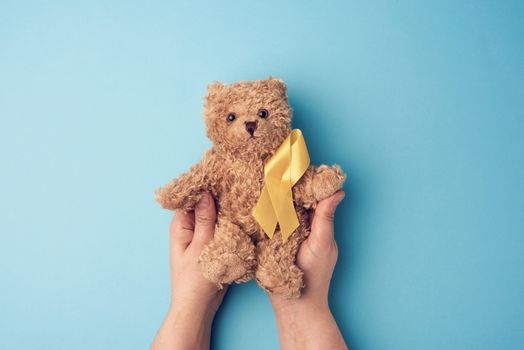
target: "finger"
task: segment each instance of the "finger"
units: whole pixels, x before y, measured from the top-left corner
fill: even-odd
[[[318,244],[322,246],[325,244],[330,244],[334,238],[334,217],[337,206],[345,196],[344,191],[337,191],[335,194],[319,202],[314,212],[312,220],[310,237],[309,235],[308,240],[313,244]]]
[[[216,211],[214,200],[210,194],[206,192],[201,198],[197,204],[195,208],[195,231],[192,244],[196,246],[203,246],[213,238],[214,233],[215,229],[216,217],[217,216]]]
[[[310,227],[311,227],[315,212],[315,209],[309,209],[308,211],[307,209],[308,218],[308,222]]]
[[[192,212],[177,211],[174,216],[171,222],[170,229],[170,244],[173,249],[178,250],[185,250],[191,242],[193,238],[195,222],[194,213]]]

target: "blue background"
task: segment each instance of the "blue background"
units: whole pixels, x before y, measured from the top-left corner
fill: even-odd
[[[169,302],[168,224],[172,215],[155,204],[152,191],[199,160],[208,143],[200,114],[207,83],[216,80],[264,79],[270,74],[286,80],[295,114],[295,125],[304,131],[314,163],[340,163],[349,174],[348,196],[337,213],[336,233],[341,253],[331,289],[332,310],[352,349],[522,349],[524,338],[524,4],[520,1],[328,1],[112,2],[30,2],[1,0],[0,11],[0,349],[147,349],[163,318]],[[214,325],[213,342],[215,349],[277,349],[277,328],[266,296],[254,283],[232,287]]]

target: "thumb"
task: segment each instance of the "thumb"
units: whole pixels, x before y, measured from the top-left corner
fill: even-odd
[[[195,230],[192,244],[199,245],[204,245],[213,238],[215,228],[216,218],[217,214],[213,197],[207,192],[205,192],[200,199],[195,208]]]
[[[337,191],[336,193],[318,203],[313,216],[311,227],[311,232],[308,240],[311,244],[316,245],[320,248],[326,247],[331,244],[331,243],[334,238],[334,217],[337,206],[345,196],[344,191]]]

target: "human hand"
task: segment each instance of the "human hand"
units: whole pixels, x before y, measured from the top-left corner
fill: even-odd
[[[171,281],[171,304],[167,315],[150,349],[208,349],[212,322],[214,316],[224,297],[227,287],[219,291],[216,285],[206,280],[199,269],[198,258],[206,243],[213,239],[216,219],[216,211],[214,201],[210,194],[205,193],[195,208],[194,212],[177,211],[170,226],[170,259]]]
[[[307,300],[319,304],[323,306],[327,306],[330,281],[338,256],[338,249],[334,237],[334,216],[336,208],[345,196],[345,192],[339,191],[331,196],[319,202],[315,210],[310,213],[311,231],[310,235],[301,245],[297,254],[296,261],[297,266],[301,268],[304,273],[305,283],[306,287],[303,291],[301,297],[297,301],[303,301]],[[280,307],[293,302],[293,300],[279,295],[269,294],[270,298],[274,306]]]
[[[345,196],[345,192],[339,191],[333,195],[319,202],[314,212],[310,214],[311,232],[309,236],[301,245],[297,255],[296,264],[304,271],[305,287],[300,298],[296,299],[289,299],[285,297],[273,294],[269,295],[276,317],[282,349],[317,349],[321,348],[338,349],[348,349],[329,308],[328,299],[329,286],[338,255],[338,250],[334,237],[334,216],[336,208]]]

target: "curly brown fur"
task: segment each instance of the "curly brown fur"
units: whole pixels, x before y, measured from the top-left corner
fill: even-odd
[[[219,285],[244,282],[256,276],[257,282],[266,290],[292,298],[298,298],[304,285],[301,271],[295,264],[295,257],[301,242],[308,236],[310,228],[305,209],[314,208],[319,201],[329,196],[341,188],[346,178],[339,166],[311,166],[293,188],[293,195],[300,226],[284,244],[278,230],[272,240],[268,239],[252,215],[252,211],[257,202],[264,184],[264,164],[289,134],[292,114],[286,93],[286,86],[282,80],[270,77],[266,80],[242,81],[227,85],[216,81],[209,85],[204,108],[204,118],[207,134],[213,143],[212,148],[206,152],[200,162],[156,192],[157,201],[166,209],[192,211],[204,191],[209,191],[215,198],[218,210],[218,220],[214,238],[205,248],[199,260],[204,277]],[[256,123],[256,129],[252,135],[247,129],[245,122]],[[259,117],[258,113],[261,108],[269,111],[266,118]],[[236,118],[232,121],[228,120],[229,113],[234,113]]]
[[[206,246],[199,259],[204,276],[209,280],[215,283],[221,289],[223,283],[242,282],[250,280],[254,275],[256,264],[255,247],[250,237],[243,232],[239,226],[229,221],[225,217],[220,216],[216,226],[214,237]]]

